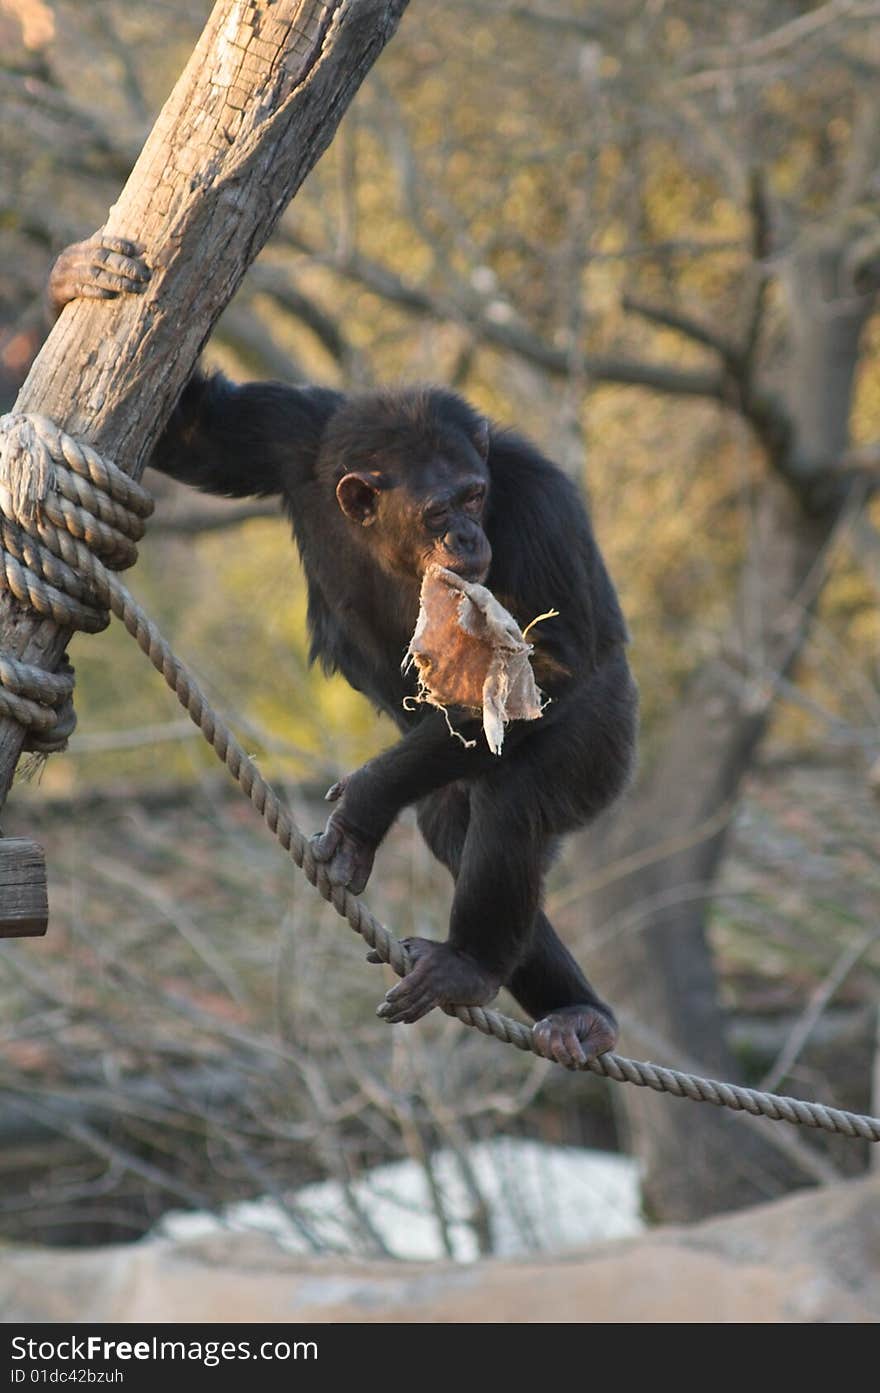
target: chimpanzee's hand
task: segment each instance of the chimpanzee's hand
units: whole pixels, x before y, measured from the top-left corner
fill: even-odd
[[[334,810],[327,822],[324,832],[311,837],[310,846],[316,860],[325,864],[330,884],[342,885],[354,894],[360,894],[366,886],[371,872],[378,842],[356,828],[346,818],[344,792],[349,780],[347,775],[333,785],[326,795],[328,801],[342,800],[340,806]]]
[[[56,317],[68,303],[76,298],[111,299],[126,293],[143,293],[152,274],[142,258],[143,246],[130,240],[106,235],[100,230],[93,237],[68,247],[60,254],[51,271],[48,290],[49,305]]]
[[[560,1008],[538,1021],[533,1027],[533,1034],[543,1054],[561,1064],[572,1067],[614,1049],[618,1036],[617,1025],[611,1012],[593,1004]]]
[[[391,1023],[413,1023],[435,1007],[455,1005],[484,1005],[494,998],[501,983],[473,960],[446,944],[418,938],[409,938],[402,941],[407,950],[411,966],[405,978],[388,992],[376,1013]],[[372,951],[366,959],[372,962],[383,961]]]

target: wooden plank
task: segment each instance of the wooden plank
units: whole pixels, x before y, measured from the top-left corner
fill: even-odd
[[[0,839],[0,938],[41,936],[46,933],[48,922],[48,905],[45,855],[42,848],[28,838]]]

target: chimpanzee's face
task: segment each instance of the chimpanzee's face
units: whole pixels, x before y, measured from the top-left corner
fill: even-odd
[[[491,563],[491,548],[483,526],[489,483],[487,464],[471,442],[462,438],[424,462],[388,459],[384,468],[346,474],[335,489],[341,509],[352,520],[374,530],[367,542],[384,568],[419,580],[430,565],[441,565],[471,581],[484,582]]]

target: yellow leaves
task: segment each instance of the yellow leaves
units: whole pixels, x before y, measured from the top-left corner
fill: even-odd
[[[680,17],[670,14],[666,19],[664,30],[666,45],[670,53],[685,51],[690,45],[692,41],[690,26]]]
[[[632,392],[622,388],[604,387],[593,391],[586,410],[586,479],[597,530],[622,599],[634,640],[633,660],[642,680],[643,715],[647,739],[676,699],[680,683],[699,657],[711,648],[728,619],[731,592],[742,555],[748,518],[744,492],[753,463],[750,441],[715,406],[692,404],[686,416],[677,402],[640,394],[636,411]]]
[[[0,0],[0,18],[4,14],[11,16],[20,26],[22,42],[27,49],[37,51],[47,46],[55,38],[55,20],[52,10],[43,0]]]
[[[856,382],[851,417],[851,429],[853,441],[855,445],[870,444],[880,439],[880,327],[875,316],[863,332],[861,357]]]
[[[210,662],[212,679],[222,686],[227,707],[250,716],[271,735],[301,749],[302,757],[293,761],[299,775],[309,772],[309,764],[344,768],[376,750],[376,718],[368,704],[340,678],[328,679],[321,671],[308,669],[305,582],[287,523],[251,522],[232,535],[207,538],[198,547],[197,563],[208,579],[203,598],[188,611],[188,642]]]
[[[617,145],[607,144],[598,153],[598,169],[602,178],[613,182],[622,176],[624,165],[624,157],[622,148]]]

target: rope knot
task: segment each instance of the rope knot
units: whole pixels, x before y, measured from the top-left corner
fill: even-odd
[[[0,584],[22,604],[63,627],[95,633],[108,625],[111,602],[111,579],[106,572],[129,568],[137,558],[136,545],[154,508],[149,494],[113,463],[42,416],[11,413],[0,418]],[[66,659],[57,674],[0,654],[0,711],[29,729],[28,748],[43,754],[64,748],[76,722],[72,703],[73,671]]]

